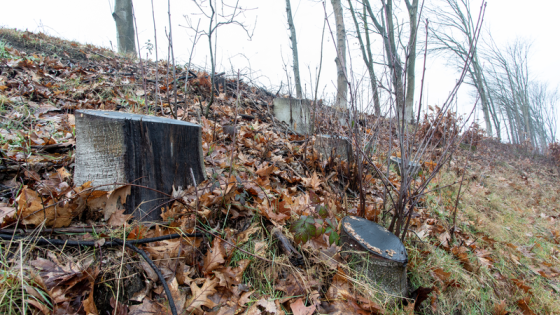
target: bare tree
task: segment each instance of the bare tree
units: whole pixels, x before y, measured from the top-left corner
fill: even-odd
[[[335,60],[337,68],[337,93],[335,102],[335,106],[342,108],[347,108],[347,101],[348,85],[346,69],[346,32],[344,23],[343,10],[341,0],[331,0],[331,5],[332,3],[335,18],[336,28],[336,40],[337,56]]]
[[[215,71],[216,65],[215,50],[212,41],[212,36],[215,36],[219,27],[227,25],[236,25],[242,28],[250,39],[253,33],[249,30],[247,26],[238,20],[239,16],[248,10],[239,5],[240,0],[230,1],[234,4],[227,3],[227,0],[220,0],[219,5],[217,0],[193,0],[199,10],[209,21],[207,30],[200,32],[204,35],[207,36],[208,40],[211,63],[211,97],[206,108],[205,116],[208,117],[210,109],[214,101]],[[198,33],[189,19],[185,16],[189,28]]]
[[[430,10],[434,19],[430,32],[432,48],[431,51],[438,52],[448,55],[455,59],[455,63],[458,69],[461,69],[466,59],[469,55],[469,48],[474,40],[476,23],[471,14],[471,7],[470,0],[441,0],[437,5],[433,6],[434,9]],[[495,124],[498,138],[500,137],[499,129],[500,131],[499,121],[491,99],[487,92],[487,85],[479,59],[476,49],[472,54],[473,59],[468,70],[468,73],[472,83],[476,89],[480,99],[486,127],[486,131],[489,136],[494,136],[493,123]]]
[[[369,33],[369,29],[367,20],[366,9],[365,5],[363,5],[363,13],[360,17],[363,24],[364,36],[366,40],[365,45],[361,35],[360,26],[353,7],[351,0],[348,0],[348,2],[356,30],[356,37],[358,38],[362,55],[363,60],[367,67],[370,78],[370,82],[373,95],[375,116],[380,116],[381,112],[378,87],[377,80],[373,66],[373,60],[371,48],[371,43]]]
[[[136,54],[135,37],[134,24],[132,12],[132,0],[115,0],[115,6],[114,11],[112,15],[114,19],[116,24],[117,35],[118,51],[120,53],[131,53]]]
[[[290,2],[290,0],[286,0],[286,8],[289,30],[290,28],[290,36],[293,59],[293,66],[292,66],[294,74],[296,93],[296,97],[302,99],[302,92],[299,67],[299,62],[297,46],[297,39],[296,35],[295,26],[293,20]]]
[[[378,34],[382,37],[386,62],[390,72],[393,90],[395,97],[397,112],[397,116],[400,120],[413,121],[413,109],[414,101],[416,52],[418,20],[419,14],[419,0],[404,0],[407,9],[409,29],[407,44],[404,48],[403,56],[401,57],[398,44],[404,41],[404,34],[399,30],[398,19],[394,12],[394,5],[393,0],[381,0],[381,6],[377,14],[374,11],[369,0],[363,0],[368,14]]]
[[[556,115],[558,99],[557,90],[552,90],[544,83],[540,83],[531,76],[529,62],[531,43],[518,39],[501,48],[490,38],[489,51],[486,57],[491,61],[492,67],[488,74],[489,81],[488,86],[489,93],[499,106],[503,119],[507,121],[506,130],[508,137],[512,143],[528,144],[536,150],[544,151],[547,145],[556,140]]]

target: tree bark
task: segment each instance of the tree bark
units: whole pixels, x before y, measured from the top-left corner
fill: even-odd
[[[341,0],[331,0],[331,5],[332,3],[335,18],[337,41],[337,56],[335,60],[337,68],[337,93],[335,106],[341,108],[347,108],[347,95],[348,87],[346,67],[346,32],[344,22]]]
[[[411,123],[414,123],[414,104],[415,82],[416,47],[417,45],[417,24],[418,4],[418,0],[413,0],[411,4],[410,0],[405,0],[409,16],[409,25],[410,35],[408,45],[408,61],[406,66],[407,74],[407,87],[405,103],[405,119]]]
[[[132,10],[132,0],[115,0],[115,7],[114,11],[112,15],[116,23],[117,37],[118,53],[132,53],[136,54],[136,47],[134,37],[135,33],[133,21]]]
[[[161,208],[170,205],[170,196],[174,190],[194,184],[191,168],[197,184],[204,180],[204,163],[202,153],[201,126],[177,120],[117,112],[90,110],[81,110],[76,112],[76,165],[73,184],[80,185],[91,180],[93,186],[103,185],[99,190],[110,190],[118,188],[123,184],[133,184],[130,195],[126,202],[126,213],[133,213],[136,219],[152,221],[161,219]]]
[[[299,67],[299,63],[297,46],[297,42],[296,33],[291,11],[290,0],[286,0],[286,9],[289,27],[291,35],[290,36],[292,46],[293,60],[293,66],[294,76],[296,88],[296,97],[301,100],[302,97],[302,92],[300,76]]]
[[[371,44],[369,36],[369,30],[367,21],[366,8],[364,4],[363,9],[363,13],[362,17],[364,25],[364,35],[366,39],[366,44],[364,45],[363,39],[362,39],[356,14],[352,5],[351,0],[348,0],[348,2],[352,16],[356,29],[357,35],[356,35],[359,41],[361,51],[364,62],[365,63],[369,73],[371,86],[373,95],[375,115],[379,117],[381,113],[380,106],[379,95],[377,85],[377,79],[374,71],[373,64],[371,49]]]
[[[396,109],[399,119],[403,119],[402,114],[405,104],[405,93],[403,83],[403,66],[397,53],[394,32],[394,27],[392,5],[392,0],[388,0],[386,4],[383,0],[383,10],[381,22],[377,19],[368,0],[364,0],[364,4],[371,19],[378,32],[382,37],[383,39],[386,61],[389,67],[393,89],[395,96]]]

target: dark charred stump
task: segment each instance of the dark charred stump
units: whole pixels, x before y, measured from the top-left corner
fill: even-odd
[[[406,249],[398,237],[393,234],[383,227],[366,219],[352,216],[348,216],[342,220],[341,231],[341,255],[348,263],[349,267],[361,274],[365,275],[367,279],[379,289],[384,292],[395,297],[403,297],[407,295],[407,276],[406,267],[408,260]]]
[[[161,208],[167,206],[170,198],[156,191],[171,195],[173,188],[184,187],[193,184],[191,168],[197,184],[204,180],[204,168],[201,137],[201,126],[177,120],[118,112],[91,110],[76,111],[76,164],[74,178],[75,185],[80,185],[91,180],[93,186],[106,185],[99,188],[101,190],[110,190],[120,187],[117,183],[131,184],[148,187],[152,189],[132,186],[130,195],[126,201],[126,213],[133,213],[137,220],[149,221],[161,219]]]

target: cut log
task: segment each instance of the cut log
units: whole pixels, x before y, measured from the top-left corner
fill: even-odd
[[[285,98],[274,98],[274,113],[276,118],[280,121],[287,123],[294,132],[305,135],[311,133],[312,115],[311,117],[312,110],[311,101],[303,99]]]
[[[160,220],[161,208],[168,205],[169,198],[159,192],[171,195],[173,188],[185,187],[193,184],[192,170],[196,183],[202,182],[205,175],[202,151],[201,126],[183,121],[164,118],[109,111],[87,110],[76,111],[76,161],[74,179],[74,185],[80,185],[91,180],[93,186],[106,185],[99,188],[103,190],[111,190],[120,187],[117,183],[131,184],[148,187],[148,189],[132,185],[130,195],[126,201],[126,213],[132,213],[136,219],[145,221]]]
[[[348,265],[359,274],[365,275],[367,281],[376,286],[381,290],[393,297],[403,297],[407,295],[407,275],[406,268],[408,260],[406,249],[398,237],[393,234],[383,227],[366,219],[352,216],[343,218],[341,226],[341,257],[348,261]]]
[[[407,174],[413,177],[417,177],[418,176],[421,169],[421,164],[415,161],[408,161],[408,165],[406,169],[407,170]],[[398,175],[402,176],[403,163],[401,158],[393,156],[390,157],[391,164],[395,165]]]
[[[347,137],[343,137],[327,135],[317,135],[314,147],[321,154],[323,159],[328,159],[331,157],[335,158],[337,157],[344,161],[351,162],[353,158],[352,146],[350,141]]]

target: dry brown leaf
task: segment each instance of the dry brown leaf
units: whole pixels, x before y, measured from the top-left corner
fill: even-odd
[[[495,305],[493,311],[493,315],[506,315],[510,313],[506,311],[506,304],[505,300],[502,300],[500,303]]]
[[[273,165],[272,165],[268,167],[266,167],[266,166],[256,171],[256,173],[258,176],[265,177],[269,177],[272,173],[273,172],[278,169],[278,168]]]
[[[247,303],[250,301],[250,296],[255,292],[254,290],[252,291],[242,293],[237,303],[238,303],[238,305],[242,307]]]
[[[248,241],[250,236],[259,231],[260,231],[259,222],[254,222],[249,228],[242,232],[238,233],[237,238],[237,245],[240,245]]]
[[[229,287],[235,285],[241,284],[243,274],[245,270],[248,266],[251,261],[247,259],[242,260],[238,261],[238,267],[233,267],[227,266],[229,267],[219,269],[214,271],[215,276],[220,279],[220,286],[225,286]]]
[[[86,298],[83,302],[84,311],[85,311],[87,315],[94,314],[92,315],[97,315],[99,314],[96,306],[94,300],[94,292],[92,289],[87,299]]]
[[[190,299],[185,303],[185,308],[189,313],[196,309],[200,309],[201,306],[205,306],[211,308],[217,305],[213,302],[208,297],[216,292],[217,279],[206,279],[204,283],[200,289],[194,281],[190,285],[192,295]]]
[[[302,181],[305,187],[310,188],[314,190],[318,190],[320,186],[321,182],[316,172],[315,171],[311,178],[302,178]]]
[[[128,315],[137,315],[158,314],[165,314],[165,313],[162,307],[157,303],[148,298],[144,298],[144,299],[140,305],[134,305],[129,307],[129,311]]]
[[[211,249],[209,249],[204,259],[204,263],[202,268],[205,275],[209,275],[212,271],[222,265],[225,261],[224,257],[225,255],[225,250],[221,243],[222,243],[221,238],[214,238],[213,245]]]
[[[298,298],[297,300],[291,303],[290,302],[290,307],[294,315],[311,315],[315,312],[316,308],[314,305],[307,307],[304,304],[302,298]]]
[[[440,268],[438,268],[431,271],[434,276],[442,282],[445,283],[448,281],[451,276],[451,273],[447,272]]]
[[[519,307],[524,315],[537,315],[530,309],[529,304],[530,300],[529,298],[525,298],[525,299],[518,300],[517,303]]]
[[[258,255],[264,255],[268,247],[268,243],[263,241],[259,241],[261,242],[255,242],[254,247],[255,245],[255,254]]]
[[[44,221],[46,226],[57,228],[69,226],[73,218],[80,214],[85,208],[85,202],[82,198],[78,196],[68,201],[55,203],[52,199],[50,199],[44,203],[38,193],[24,186],[20,194],[16,200],[18,204],[17,211],[18,216],[22,219],[23,224],[33,225],[37,226],[42,224]]]
[[[127,221],[129,220],[134,216],[129,214],[125,215],[124,212],[127,210],[123,209],[122,210],[118,210],[113,213],[109,219],[107,223],[109,225],[113,227],[126,226],[127,226]]]
[[[172,296],[174,303],[175,303],[178,314],[182,314],[185,306],[186,298],[186,294],[181,292],[179,288],[179,285],[177,280],[175,276],[171,281],[168,281],[168,286]]]
[[[278,312],[278,310],[274,301],[265,299],[266,298],[262,298],[254,304],[263,307],[266,312],[273,314],[277,314]]]
[[[115,310],[114,311],[111,315],[127,315],[128,313],[128,307],[120,301],[116,301],[114,297],[111,297],[110,302],[111,307]]]
[[[131,185],[126,185],[112,191],[108,194],[108,198],[104,210],[104,219],[108,221],[112,214],[114,213],[126,203],[127,196],[130,195],[131,189]]]

